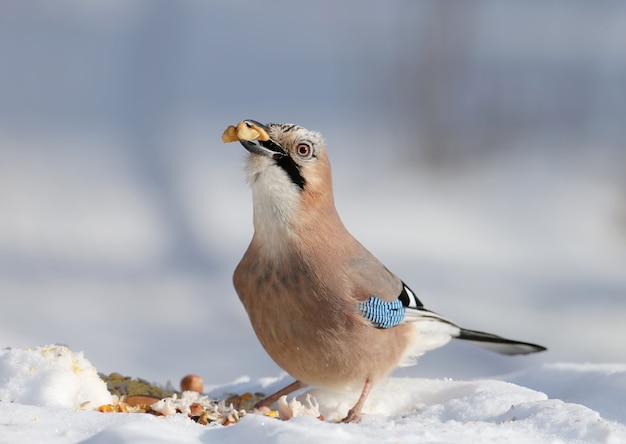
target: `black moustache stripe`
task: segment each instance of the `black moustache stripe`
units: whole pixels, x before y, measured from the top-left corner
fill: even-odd
[[[304,178],[301,173],[299,165],[295,163],[293,159],[287,155],[275,159],[277,165],[281,167],[287,174],[293,183],[297,185],[303,191],[306,182]]]

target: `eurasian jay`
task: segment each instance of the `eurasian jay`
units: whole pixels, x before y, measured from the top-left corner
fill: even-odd
[[[507,339],[491,334],[462,328],[455,323],[427,309],[406,284],[389,270],[348,232],[335,209],[329,161],[321,134],[293,124],[262,124],[248,119],[239,125],[264,136],[252,140],[238,139],[249,152],[247,174],[252,193],[254,235],[233,276],[234,285],[260,343],[275,362],[294,378],[295,382],[260,402],[256,407],[269,406],[281,396],[310,385],[336,391],[362,391],[359,398],[342,422],[359,421],[369,391],[397,366],[415,364],[415,358],[427,351],[444,345],[452,338],[467,340],[496,352],[508,355],[525,354],[546,350],[541,345]]]

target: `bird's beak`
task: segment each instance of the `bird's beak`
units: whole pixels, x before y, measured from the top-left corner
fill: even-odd
[[[240,143],[251,153],[277,159],[286,156],[286,151],[277,143],[270,138],[266,141],[256,140],[240,140]],[[262,128],[265,132],[269,132],[269,127],[254,120],[244,120],[243,122],[248,125],[253,125]]]

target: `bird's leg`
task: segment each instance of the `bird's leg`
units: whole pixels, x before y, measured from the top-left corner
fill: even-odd
[[[302,382],[297,379],[295,382],[266,397],[255,404],[253,409],[260,409],[264,407],[268,407],[278,400],[281,396],[290,394],[291,393],[302,388],[306,387],[308,384]]]
[[[342,419],[341,423],[359,422],[361,418],[362,409],[372,387],[371,382],[367,379],[364,386],[360,396],[357,402],[348,412],[346,417]]]

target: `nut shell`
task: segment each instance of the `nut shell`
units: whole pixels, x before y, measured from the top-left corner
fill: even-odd
[[[182,391],[192,391],[200,393],[203,391],[203,381],[202,377],[193,374],[189,374],[184,377],[181,381],[180,385]]]
[[[235,128],[233,125],[228,126],[222,135],[222,140],[224,143],[235,142],[241,140],[245,140],[250,141],[255,140],[266,141],[270,139],[270,137],[264,129],[252,123],[239,122]]]
[[[222,140],[224,143],[235,142],[239,140],[237,136],[237,130],[234,126],[230,125],[226,129],[222,135]]]
[[[134,407],[138,406],[144,408],[148,407],[156,402],[158,402],[161,398],[153,396],[145,395],[130,395],[125,398],[124,401],[128,406]]]

